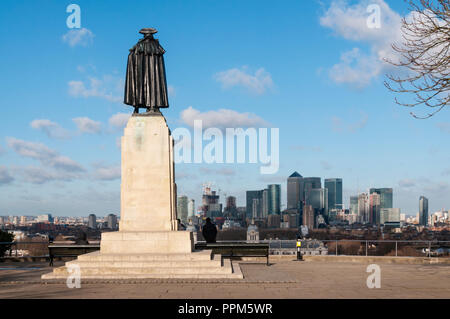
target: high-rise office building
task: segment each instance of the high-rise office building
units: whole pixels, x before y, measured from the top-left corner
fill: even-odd
[[[269,206],[268,209],[268,213],[269,215],[274,214],[280,214],[281,210],[280,208],[281,206],[281,201],[280,203],[281,197],[281,186],[278,184],[270,184],[272,185],[268,185],[268,202]]]
[[[289,176],[287,180],[287,209],[301,210],[302,208],[304,197],[304,184],[303,177],[297,172],[295,172]]]
[[[328,190],[325,188],[315,188],[310,190],[310,194],[307,198],[305,202],[306,202],[306,205],[311,205],[315,213],[315,216],[320,215],[324,215],[327,219],[328,215]]]
[[[314,229],[315,227],[315,216],[313,207],[310,205],[305,205],[303,209],[303,219],[302,224],[303,222],[303,226],[307,226],[309,230]]]
[[[261,217],[261,204],[262,200],[260,199],[255,198],[253,199],[252,208],[252,218],[256,219]]]
[[[113,214],[109,214],[107,217],[107,228],[112,229],[117,229],[117,216]]]
[[[381,208],[380,211],[380,224],[386,226],[390,226],[399,227],[400,225],[400,213],[401,213],[399,208]]]
[[[393,208],[393,189],[391,188],[371,188],[369,192],[369,194],[371,194],[376,193],[380,195],[380,208]]]
[[[231,209],[232,209],[236,208],[236,197],[232,196],[228,196],[226,199],[226,208]]]
[[[268,217],[268,227],[271,228],[280,228],[281,216],[278,214],[270,214]]]
[[[188,204],[189,200],[188,197],[183,195],[184,196],[178,196],[177,201],[177,218],[181,220],[183,223],[187,222],[188,216]]]
[[[427,226],[428,222],[428,200],[426,197],[422,196],[420,196],[419,203],[419,225],[426,226]]]
[[[195,201],[194,199],[190,199],[188,203],[188,217],[193,217],[195,214]]]
[[[358,196],[350,196],[350,214],[354,215],[358,215]]]
[[[321,188],[321,178],[319,177],[304,177],[303,180],[304,193],[303,197],[305,202],[305,204],[309,197],[312,189],[317,189]]]
[[[266,218],[268,216],[269,212],[269,193],[268,189],[264,189],[262,193],[262,218]]]
[[[212,191],[210,187],[206,187],[204,190],[202,197],[202,207],[203,213],[205,217],[221,217],[222,213],[222,206],[219,202],[219,196],[220,195],[216,194],[216,191]]]
[[[53,222],[53,218],[51,214],[41,214],[43,215],[38,215],[37,220],[39,222],[44,222],[51,223]]]
[[[341,178],[330,178],[324,180],[324,186],[328,191],[328,209],[343,209],[343,183]]]
[[[254,191],[246,191],[246,218],[252,218],[253,214],[253,199],[257,199],[262,201],[263,193],[263,191],[261,190],[256,190]]]
[[[96,215],[94,214],[90,214],[88,218],[88,228],[94,229],[98,228],[97,227]]]
[[[371,193],[369,197],[369,223],[373,225],[379,225],[380,223],[380,195],[377,193]]]
[[[313,209],[314,209],[316,214],[327,215],[328,213],[328,190],[325,188],[314,188],[310,190],[310,194],[306,200],[306,205],[311,205]]]
[[[369,220],[369,198],[367,193],[363,193],[358,195],[358,216],[359,222],[363,223],[367,223]]]
[[[224,217],[229,218],[237,218],[238,213],[237,208],[236,201],[236,197],[232,196],[228,196],[227,198],[226,196],[226,205],[224,211]]]

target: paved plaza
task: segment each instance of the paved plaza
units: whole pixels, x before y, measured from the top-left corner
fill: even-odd
[[[81,281],[81,288],[68,289],[64,281],[41,281],[39,276],[52,270],[46,263],[9,262],[0,263],[0,299],[9,298],[183,298],[216,298],[220,299],[239,298],[253,298],[257,299],[272,298],[431,298],[450,298],[450,266],[446,264],[433,264],[425,265],[380,263],[381,271],[381,289],[368,289],[366,282],[369,275],[366,271],[367,263],[320,261],[314,262],[306,261],[300,262],[289,260],[275,260],[269,267],[262,263],[240,263],[245,280],[161,280]],[[64,262],[56,262],[54,266],[61,266]]]

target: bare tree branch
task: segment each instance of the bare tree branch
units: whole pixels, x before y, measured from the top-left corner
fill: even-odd
[[[403,17],[402,22],[402,31],[403,43],[392,45],[393,50],[398,53],[400,57],[399,61],[384,60],[403,71],[406,75],[401,76],[387,75],[388,80],[384,84],[391,91],[397,93],[408,93],[413,96],[412,103],[402,102],[395,98],[397,104],[408,107],[423,105],[434,110],[425,116],[418,116],[411,112],[412,116],[419,119],[425,119],[433,116],[450,104],[450,0],[405,0],[409,2],[411,14],[409,18]]]

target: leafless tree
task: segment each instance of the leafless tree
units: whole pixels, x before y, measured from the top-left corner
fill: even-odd
[[[402,31],[403,43],[392,45],[394,51],[398,53],[400,57],[399,61],[385,60],[406,72],[401,76],[387,75],[388,79],[384,84],[388,89],[397,93],[410,93],[414,100],[410,103],[401,102],[395,98],[397,104],[409,107],[424,105],[433,109],[427,116],[418,116],[411,112],[414,117],[422,119],[428,118],[450,105],[450,0],[407,0],[410,6],[411,14],[402,19]]]

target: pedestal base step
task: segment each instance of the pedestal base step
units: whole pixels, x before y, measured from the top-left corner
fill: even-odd
[[[80,266],[81,280],[86,279],[116,279],[161,278],[183,278],[208,279],[217,278],[242,279],[243,275],[238,264],[232,264],[230,260],[226,259],[222,261],[220,255],[214,255],[213,259],[210,251],[193,252],[190,254],[144,254],[140,255],[134,254],[103,254],[99,251],[79,256],[77,260],[66,262],[66,266],[55,268],[52,273],[42,275],[41,279],[64,279],[71,275],[68,270],[71,266]]]

